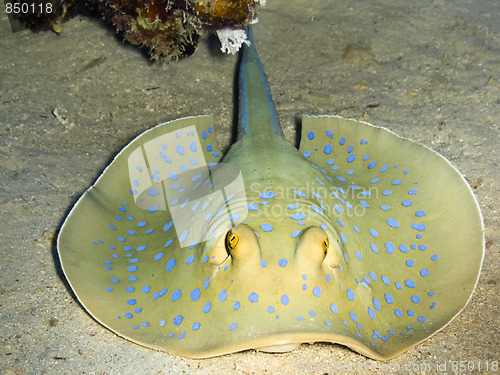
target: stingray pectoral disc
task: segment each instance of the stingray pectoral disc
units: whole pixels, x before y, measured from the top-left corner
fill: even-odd
[[[175,344],[183,342],[186,319],[179,309],[168,308],[186,304],[186,300],[200,304],[203,292],[209,285],[209,273],[199,273],[197,264],[206,265],[208,256],[200,257],[194,248],[198,242],[202,243],[224,234],[232,226],[227,224],[219,234],[217,221],[227,217],[227,199],[237,190],[230,181],[225,181],[226,191],[216,190],[217,181],[213,169],[221,157],[213,131],[213,119],[207,116],[185,118],[162,124],[141,134],[120,152],[97,180],[76,203],[62,226],[58,239],[58,251],[63,271],[79,301],[95,319],[116,333],[142,345],[164,350],[172,348],[172,352],[182,352]],[[194,333],[204,321],[201,317],[211,308],[207,305],[200,307],[198,320],[192,322],[189,330]],[[228,223],[234,225],[239,222],[233,217]],[[233,214],[242,210],[233,209]]]
[[[442,156],[424,146],[399,136],[384,128],[335,116],[304,116],[300,151],[322,175],[317,181],[328,199],[321,200],[340,238],[342,254],[340,285],[341,306],[336,303],[347,336],[355,338],[359,343],[347,345],[368,356],[379,359],[391,358],[444,328],[467,304],[477,283],[484,255],[483,222],[478,204],[467,182],[454,166]]]
[[[463,177],[446,159],[429,149],[380,127],[332,116],[304,118],[300,151],[281,137],[246,137],[234,144],[223,160],[235,168],[220,169],[220,153],[215,143],[211,118],[200,116],[165,123],[142,134],[122,150],[93,185],[75,205],[63,225],[57,243],[63,271],[80,302],[94,318],[119,335],[145,346],[197,359],[253,348],[289,350],[302,342],[327,341],[346,345],[362,354],[375,359],[388,359],[412,347],[446,326],[466,305],[477,282],[484,253],[482,220],[476,200]]]

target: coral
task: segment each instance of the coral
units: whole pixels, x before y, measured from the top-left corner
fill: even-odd
[[[15,3],[21,11],[17,12],[12,12],[11,15],[16,18],[27,27],[37,32],[51,29],[57,33],[62,32],[62,23],[67,20],[76,15],[78,11],[78,2],[75,0],[13,0],[9,1],[6,1],[6,7],[9,2],[13,7]]]
[[[198,13],[200,20],[213,28],[218,29],[231,26],[234,27],[240,27],[249,21],[254,18],[255,8],[255,1],[251,0],[247,1],[221,0],[202,0],[200,1],[194,1],[193,7]]]
[[[195,50],[198,44],[199,38],[213,32],[223,30],[222,50],[233,54],[238,50],[242,42],[237,30],[245,27],[252,21],[256,19],[256,4],[263,4],[265,0],[89,0],[85,2],[74,0],[28,0],[29,2],[44,6],[49,6],[54,11],[21,16],[22,20],[27,26],[36,31],[52,29],[56,32],[62,32],[61,23],[78,13],[88,13],[100,15],[113,24],[118,32],[128,41],[133,44],[145,47],[152,58],[167,60],[191,55]],[[10,0],[13,2],[26,2],[27,0]]]
[[[130,43],[146,47],[153,59],[169,59],[192,55],[195,51],[200,37],[223,28],[242,28],[248,25],[255,17],[256,1],[251,0],[114,0],[89,0],[91,5],[106,17]]]
[[[98,0],[97,8],[118,30],[132,44],[145,46],[154,59],[165,57],[174,58],[192,54],[196,48],[198,42],[200,26],[195,17],[176,5],[176,1],[150,0]]]
[[[238,29],[224,28],[217,31],[217,35],[221,43],[221,51],[230,54],[234,54],[239,51],[239,50],[243,44],[251,45],[249,40],[245,31],[246,30]]]

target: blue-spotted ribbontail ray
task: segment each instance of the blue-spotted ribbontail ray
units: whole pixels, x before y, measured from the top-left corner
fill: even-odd
[[[95,319],[119,335],[144,346],[191,358],[203,358],[254,348],[270,351],[289,351],[304,342],[324,341],[343,344],[366,356],[381,360],[396,356],[441,330],[465,307],[477,282],[484,253],[482,217],[473,193],[460,173],[443,157],[424,146],[398,136],[384,128],[335,116],[304,116],[302,123],[302,134],[299,151],[283,137],[258,55],[253,43],[243,48],[240,66],[240,95],[238,139],[223,158],[216,144],[212,117],[202,116],[185,118],[158,125],[142,134],[123,149],[75,205],[62,227],[57,242],[62,268],[79,301]]]

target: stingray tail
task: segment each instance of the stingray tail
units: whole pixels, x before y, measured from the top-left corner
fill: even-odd
[[[239,110],[238,133],[238,139],[247,136],[261,137],[275,134],[282,135],[282,131],[280,126],[271,94],[268,81],[256,49],[251,26],[249,26],[246,30],[250,44],[242,47],[240,55],[239,82]]]

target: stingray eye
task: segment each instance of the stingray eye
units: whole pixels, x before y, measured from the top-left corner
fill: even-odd
[[[232,231],[228,231],[226,238],[226,248],[229,250],[233,250],[236,246],[239,240],[239,239],[238,235],[234,234]]]
[[[329,244],[328,238],[326,238],[326,240],[325,238],[323,242],[322,246],[323,244],[323,249],[325,253],[326,254]]]

